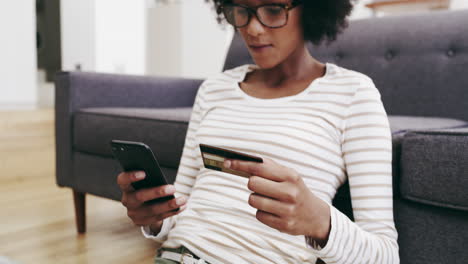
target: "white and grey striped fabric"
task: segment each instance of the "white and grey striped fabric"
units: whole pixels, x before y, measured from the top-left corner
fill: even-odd
[[[204,81],[197,94],[175,183],[177,196],[184,195],[189,197],[187,209],[178,215],[165,220],[161,232],[156,236],[148,235],[147,228],[143,228],[144,236],[163,242],[163,247],[176,247],[183,245],[202,258],[212,263],[314,263],[318,257],[327,263],[399,263],[397,236],[393,218],[392,185],[392,147],[389,123],[379,92],[369,77],[327,62],[325,75],[315,80],[304,90],[296,95],[270,99],[264,99],[250,96],[240,88],[238,83],[243,81],[247,73],[257,68],[255,64],[247,64],[226,71]],[[306,241],[305,236],[294,236],[282,233],[261,223],[255,218],[256,210],[247,204],[250,193],[247,187],[247,179],[230,174],[204,169],[198,143],[210,144],[272,159],[285,166],[293,168],[301,174],[310,191],[330,205],[331,215],[331,232],[327,245],[322,249]],[[355,218],[355,223],[331,205],[334,195],[345,179],[349,179],[353,211]]]

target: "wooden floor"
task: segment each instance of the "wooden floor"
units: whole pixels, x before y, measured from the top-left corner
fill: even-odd
[[[79,236],[76,231],[72,194],[71,189],[58,187],[55,183],[55,159],[54,116],[53,109],[30,110],[0,111],[0,256],[6,257],[16,263],[26,264],[33,263],[151,263],[157,246],[156,242],[144,238],[138,227],[134,226],[126,214],[125,208],[118,202],[89,195],[87,197],[87,233]]]

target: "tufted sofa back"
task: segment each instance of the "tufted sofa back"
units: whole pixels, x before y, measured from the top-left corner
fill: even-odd
[[[385,108],[389,115],[435,116],[456,118],[468,121],[468,9],[459,11],[439,11],[426,14],[377,18],[350,21],[350,26],[330,45],[313,46],[310,42],[308,45],[311,55],[323,62],[331,62],[343,67],[361,72],[371,77],[380,91]],[[247,63],[253,63],[240,34],[236,33],[234,37],[226,59],[224,69],[228,69]]]

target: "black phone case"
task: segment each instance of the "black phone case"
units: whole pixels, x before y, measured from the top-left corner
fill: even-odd
[[[120,140],[114,140],[110,141],[112,152],[115,158],[120,164],[124,171],[145,171],[146,177],[142,180],[137,182],[133,182],[132,185],[134,189],[138,190],[138,189],[154,187],[168,184],[167,180],[163,173],[155,156],[149,146],[141,142],[126,141]],[[165,201],[173,199],[174,195],[163,197],[145,202],[151,204]]]

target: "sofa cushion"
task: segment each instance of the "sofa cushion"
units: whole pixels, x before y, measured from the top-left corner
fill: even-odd
[[[402,198],[426,204],[461,210],[468,211],[468,164],[468,127],[466,128],[429,130],[425,131],[412,131],[407,133],[403,139],[402,150],[400,189]]]
[[[158,109],[146,108],[84,108],[74,114],[73,121],[73,141],[74,149],[84,153],[99,155],[106,157],[112,157],[111,149],[109,142],[114,139],[137,141],[143,142],[150,146],[161,165],[170,168],[177,168],[181,157],[189,120],[192,109],[190,106],[185,108],[162,108]]]
[[[392,134],[392,146],[393,150],[392,165],[393,185],[394,197],[400,197],[400,187],[401,164],[402,142],[405,135],[408,131],[426,130],[430,129],[447,128],[452,128],[468,126],[468,122],[461,120],[447,118],[431,117],[421,117],[405,116],[389,115],[388,117]]]
[[[391,129],[392,135],[394,136],[397,134],[405,133],[411,130],[422,130],[444,128],[452,128],[468,126],[468,122],[466,121],[455,119],[439,117],[421,117],[407,116],[389,115],[388,117]]]
[[[73,189],[79,192],[87,193],[120,201],[122,197],[122,194],[116,180],[118,174],[122,171],[121,167],[117,161],[113,159],[80,152],[75,152],[73,157],[74,161],[72,170],[74,175],[79,177],[71,177]],[[169,183],[173,184],[177,169],[161,166],[162,171]]]
[[[468,257],[468,250],[466,250],[466,243],[468,240],[468,215],[466,212],[422,204],[404,199],[398,199],[394,201],[394,208],[395,226],[398,232],[398,241],[401,264],[428,264],[443,263],[458,264],[467,263]]]

